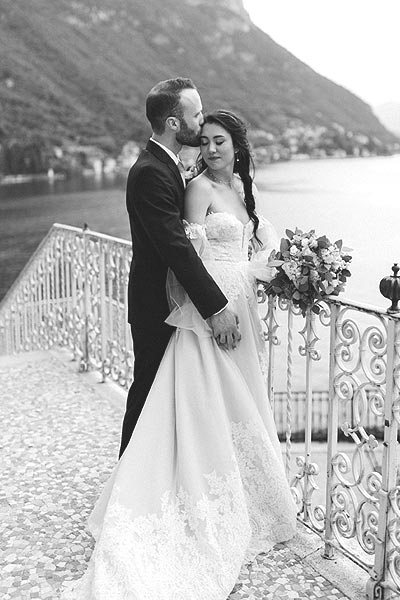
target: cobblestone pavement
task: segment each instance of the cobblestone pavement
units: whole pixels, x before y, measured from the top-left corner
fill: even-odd
[[[0,479],[0,600],[57,600],[59,588],[64,580],[78,577],[84,570],[93,548],[93,540],[85,528],[85,522],[101,488],[117,459],[119,438],[124,406],[124,398],[107,384],[99,384],[97,374],[78,374],[76,365],[63,352],[54,351],[0,359],[0,448],[1,456]],[[259,556],[249,571],[245,570],[230,600],[265,600],[314,599],[343,600],[348,598],[284,545],[279,545],[273,552]]]

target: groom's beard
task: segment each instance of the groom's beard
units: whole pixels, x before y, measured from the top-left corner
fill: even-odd
[[[198,147],[200,144],[200,133],[201,132],[200,127],[197,133],[195,130],[189,128],[185,120],[180,118],[181,129],[176,135],[176,139],[179,144],[184,145],[191,147]]]

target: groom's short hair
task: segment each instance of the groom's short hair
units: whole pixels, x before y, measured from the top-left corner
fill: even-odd
[[[180,94],[185,89],[197,89],[192,80],[188,78],[183,78],[179,77],[177,78],[165,80],[158,83],[150,90],[146,100],[146,115],[151,125],[153,131],[157,134],[163,134],[165,131],[165,125],[166,119],[170,116],[174,116],[181,119],[184,115],[180,103]]]

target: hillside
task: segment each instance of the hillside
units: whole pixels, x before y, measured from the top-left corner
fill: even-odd
[[[96,144],[111,151],[118,149],[129,139],[143,140],[149,133],[143,109],[146,93],[157,80],[180,75],[191,76],[199,87],[206,108],[224,106],[240,112],[254,128],[277,134],[294,122],[315,126],[336,123],[346,129],[376,137],[387,143],[394,138],[377,119],[368,105],[345,89],[320,76],[280,46],[251,22],[240,0],[181,0],[178,6],[174,0],[28,0],[2,0],[0,10],[0,143],[20,142],[24,144],[37,138],[53,144],[68,139],[88,144]]]

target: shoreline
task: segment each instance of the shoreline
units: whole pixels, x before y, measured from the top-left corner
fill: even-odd
[[[338,154],[322,156],[312,156],[305,154],[295,154],[288,158],[282,158],[278,160],[268,161],[259,161],[255,155],[254,160],[255,166],[258,168],[268,167],[272,164],[309,161],[316,162],[327,160],[338,160],[378,158],[386,159],[400,154],[400,152],[393,152],[392,154],[382,155],[375,154],[361,155],[342,155]],[[64,173],[55,173],[51,171],[47,173],[31,174],[25,174],[5,175],[0,178],[0,186],[15,185],[23,183],[28,183],[38,181],[43,181],[51,183],[54,181],[65,181],[69,177]],[[80,177],[86,177],[90,178],[94,177],[101,179],[120,174],[121,170],[115,170],[113,173],[107,172],[98,173],[94,171],[77,173]]]
[[[7,175],[3,176],[0,180],[0,185],[6,185],[15,184],[26,183],[34,181],[46,181],[51,182],[57,180],[66,180],[66,175],[62,173],[42,173],[40,174],[25,174]]]

